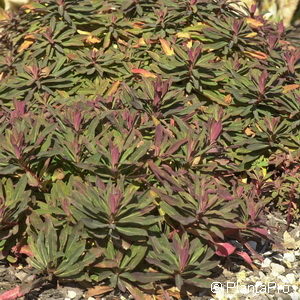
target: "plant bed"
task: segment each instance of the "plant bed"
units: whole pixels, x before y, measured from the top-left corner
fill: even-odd
[[[30,283],[11,290],[10,300],[23,296],[49,283],[60,285],[77,282],[114,295],[130,295],[136,299],[147,299],[156,294],[158,299],[176,296],[183,298],[196,296],[209,288],[220,264],[239,257],[248,268],[255,270],[264,259],[253,246],[262,242],[283,249],[276,229],[268,223],[268,214],[283,216],[287,221],[284,231],[299,217],[300,94],[299,73],[300,49],[287,39],[284,25],[270,23],[255,13],[255,6],[243,13],[233,7],[230,1],[191,0],[187,1],[118,1],[42,0],[23,6],[18,14],[3,13],[0,36],[0,206],[1,259],[7,264],[21,265],[32,269],[35,276]]]

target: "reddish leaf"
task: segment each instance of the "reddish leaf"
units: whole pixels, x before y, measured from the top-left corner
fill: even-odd
[[[109,286],[98,286],[88,289],[88,290],[86,294],[87,299],[88,297],[92,297],[98,295],[102,295],[113,290],[113,288]]]
[[[82,116],[80,111],[75,111],[73,114],[73,124],[75,131],[77,131],[78,133],[82,119]]]
[[[216,247],[217,245],[217,249],[216,253],[218,256],[222,256],[226,257],[232,254],[237,249],[232,244],[228,243],[215,243]]]
[[[262,228],[258,228],[254,227],[256,228],[252,228],[250,229],[258,233],[263,236],[268,236],[269,234],[267,230],[267,229]]]
[[[269,75],[267,71],[265,69],[261,74],[258,80],[258,89],[260,94],[263,95],[265,93],[265,89],[268,76]]]
[[[18,254],[18,253],[27,255],[28,256],[34,256],[34,255],[30,249],[28,245],[25,245],[21,246],[15,246],[12,248],[12,252]]]
[[[242,251],[237,251],[234,253],[242,257],[246,263],[247,262],[249,265],[253,266],[253,264],[252,260],[248,254],[246,252]]]
[[[18,297],[22,297],[23,295],[23,294],[20,289],[20,286],[18,286],[13,289],[7,291],[1,294],[0,295],[0,300],[14,300],[18,298]]]
[[[115,167],[119,161],[119,159],[121,154],[117,146],[115,145],[111,142],[110,141],[109,146],[111,157],[111,163],[113,167],[114,169]]]
[[[222,125],[221,121],[211,120],[208,123],[209,133],[209,137],[210,143],[211,143],[215,142],[217,138],[218,138],[221,133],[222,129]]]
[[[118,188],[114,188],[112,192],[109,197],[109,205],[111,213],[114,214],[117,212],[119,207],[121,198],[122,198],[122,194],[120,190]]]
[[[147,78],[147,77],[152,78],[156,78],[156,75],[153,73],[152,73],[149,71],[143,69],[133,68],[135,69],[131,69],[131,72],[135,74],[139,74]]]

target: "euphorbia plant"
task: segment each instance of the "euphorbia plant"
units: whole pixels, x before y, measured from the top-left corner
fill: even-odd
[[[248,241],[270,238],[265,214],[280,208],[290,222],[299,214],[299,185],[298,170],[300,135],[299,48],[288,40],[283,23],[273,24],[256,14],[255,7],[241,12],[228,0],[150,0],[103,1],[83,0],[39,0],[21,8],[18,14],[4,14],[0,26],[0,198],[2,241],[0,245],[3,259],[15,262],[22,261],[22,255],[30,255],[28,261],[43,278],[87,280],[92,284],[106,284],[107,290],[126,290],[135,296],[167,289],[173,284],[183,292],[187,286],[194,285],[191,291],[201,288],[217,263],[208,260],[212,256],[240,255],[251,265],[254,252]],[[17,288],[14,295],[25,294]]]

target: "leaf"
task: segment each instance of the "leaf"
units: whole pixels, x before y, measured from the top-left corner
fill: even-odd
[[[26,173],[28,180],[28,184],[33,187],[38,187],[40,184],[37,178],[32,174],[28,171]]]
[[[97,37],[90,35],[89,35],[85,38],[85,42],[88,44],[96,44],[100,42],[101,40]]]
[[[163,49],[163,50],[167,56],[171,56],[175,54],[173,49],[170,46],[169,42],[164,39],[159,39],[162,47]]]
[[[118,86],[119,88],[121,82],[119,80],[115,82],[114,82],[109,90],[107,94],[109,96],[113,96],[111,95],[115,94],[118,89]]]
[[[34,42],[33,40],[25,40],[19,47],[17,50],[18,54],[19,53],[29,48]]]
[[[94,266],[94,267],[103,268],[116,268],[118,265],[116,261],[112,260],[104,260],[104,261],[99,263],[95,265]]]
[[[246,23],[248,24],[252,27],[257,28],[263,26],[264,24],[260,21],[256,19],[248,17],[247,19],[246,17]]]
[[[23,294],[20,289],[20,286],[18,286],[1,294],[0,295],[0,300],[14,300],[18,298],[23,296]]]
[[[12,247],[12,249],[11,249],[13,253],[17,253],[24,254],[28,256],[34,256],[34,253],[33,253],[28,245],[24,245],[20,247],[20,248],[16,246]]]
[[[229,94],[224,97],[224,102],[229,105],[230,103],[231,105],[233,98],[231,97],[233,96]]]
[[[101,285],[103,286],[98,286],[91,288],[88,289],[86,293],[86,294],[87,299],[89,297],[98,296],[96,295],[100,296],[109,292],[113,290],[113,288],[109,286]]]
[[[131,72],[135,74],[139,74],[147,78],[156,78],[157,76],[153,73],[152,73],[149,71],[142,69],[135,68],[131,69]]]
[[[228,243],[224,242],[226,243],[215,243],[215,244],[217,247],[216,253],[218,256],[222,256],[226,257],[230,255],[235,252],[236,248],[232,244]]]
[[[251,56],[251,57],[263,60],[266,60],[268,57],[268,55],[260,51],[244,51],[245,54]]]
[[[255,136],[255,132],[254,131],[253,132],[251,128],[247,127],[244,132],[246,132],[244,133],[248,136],[253,136],[254,137]]]
[[[288,93],[288,92],[299,88],[300,86],[300,84],[289,84],[291,85],[287,85],[283,86],[283,92],[284,94]]]
[[[246,252],[242,251],[237,251],[234,253],[242,257],[244,260],[246,262],[253,267],[254,267],[252,259],[250,257]]]
[[[186,38],[190,39],[191,38],[191,34],[188,32],[179,32],[175,35],[179,38]]]
[[[252,32],[248,34],[244,37],[248,38],[251,38],[257,36],[257,32]]]
[[[147,294],[146,296],[142,291],[135,287],[134,287],[130,284],[126,282],[124,282],[126,288],[134,298],[136,300],[146,300],[150,298],[148,296],[147,298]]]

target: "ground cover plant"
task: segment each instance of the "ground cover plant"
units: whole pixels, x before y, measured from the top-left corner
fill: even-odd
[[[198,289],[210,287],[210,276],[222,257],[231,255],[241,257],[249,267],[254,267],[253,258],[258,256],[248,242],[264,238],[276,243],[266,223],[266,213],[279,209],[291,221],[299,216],[300,95],[299,68],[300,50],[288,40],[282,23],[271,24],[255,13],[255,5],[245,14],[231,6],[231,0],[109,0],[41,0],[22,7],[18,14],[2,13],[0,40],[0,209],[1,259],[12,264],[27,264],[34,269],[35,279],[29,287],[18,286],[0,299],[14,299],[46,281],[76,280],[98,287],[98,291],[128,291],[137,299],[147,299],[147,295],[157,295],[157,299],[169,299],[176,287],[182,297],[195,293]],[[232,241],[239,241],[239,248]]]

